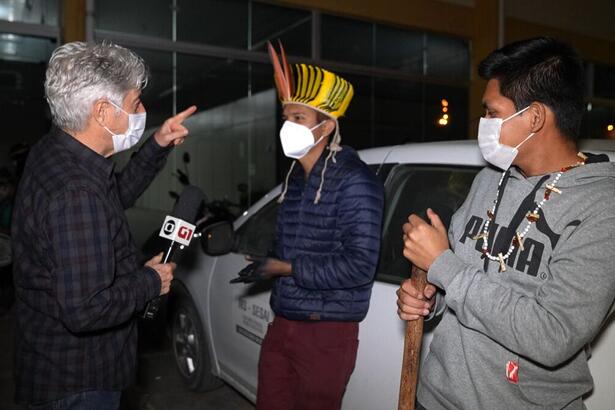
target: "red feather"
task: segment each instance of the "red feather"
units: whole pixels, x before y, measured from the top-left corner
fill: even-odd
[[[280,61],[274,48],[270,42],[268,42],[268,48],[270,57],[274,70],[274,77],[279,96],[282,101],[286,101],[290,100],[291,93],[290,90],[290,86],[287,79],[288,77],[285,76],[285,70],[283,70],[281,66]]]
[[[282,67],[284,71],[285,77],[287,79],[287,83],[289,88],[289,100],[290,98],[294,92],[294,87],[293,78],[291,74],[290,67],[288,63],[285,51],[281,41],[279,39],[278,41],[281,55],[282,63]]]

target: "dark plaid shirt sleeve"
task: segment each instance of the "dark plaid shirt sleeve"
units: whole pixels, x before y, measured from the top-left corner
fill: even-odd
[[[153,136],[150,136],[143,144],[120,173],[117,174],[118,186],[120,200],[125,210],[134,205],[139,196],[144,192],[155,176],[164,166],[168,155],[173,146],[166,147],[162,147],[158,145]]]
[[[143,309],[147,301],[158,295],[160,290],[160,280],[158,274],[151,268],[143,267],[134,272],[119,276],[116,275],[116,253],[113,242],[115,234],[110,231],[110,217],[108,207],[97,195],[87,190],[73,190],[65,191],[54,198],[49,205],[46,230],[53,251],[52,260],[54,265],[52,277],[55,282],[56,298],[60,308],[60,319],[70,331],[75,332],[98,330],[112,327],[130,320],[136,311]]]

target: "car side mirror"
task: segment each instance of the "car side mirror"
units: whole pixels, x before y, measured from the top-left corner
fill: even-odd
[[[228,221],[220,221],[212,224],[204,228],[201,233],[201,245],[204,252],[211,256],[217,256],[229,253],[233,250],[235,241],[235,236],[232,223]]]

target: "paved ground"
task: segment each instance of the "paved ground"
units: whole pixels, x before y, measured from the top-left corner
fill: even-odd
[[[174,364],[173,357],[168,344],[163,342],[142,346],[139,363],[139,377],[138,384],[124,393],[122,410],[191,410],[195,409],[230,410],[253,410],[254,406],[233,389],[226,385],[214,391],[205,393],[195,393],[186,389],[182,384]],[[14,387],[12,378],[13,346],[12,313],[0,308],[0,410],[23,410],[23,408],[14,404],[13,399]]]

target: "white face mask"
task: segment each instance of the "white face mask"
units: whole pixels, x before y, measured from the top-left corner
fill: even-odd
[[[115,134],[105,126],[103,127],[112,135],[114,150],[114,154],[131,148],[137,144],[144,133],[146,122],[146,112],[131,114],[125,111],[113,102],[109,101],[109,103],[116,107],[128,116],[128,129],[122,134]]]
[[[280,131],[280,138],[283,150],[285,155],[290,158],[299,159],[303,157],[325,137],[321,136],[315,143],[312,131],[322,125],[325,121],[322,122],[310,129],[305,126],[289,121],[285,121]]]
[[[478,138],[478,142],[480,150],[485,160],[495,166],[503,170],[507,170],[512,164],[518,153],[518,148],[536,133],[532,133],[514,148],[500,143],[500,137],[502,124],[507,121],[529,109],[529,106],[504,119],[496,118],[481,118],[479,123]]]

